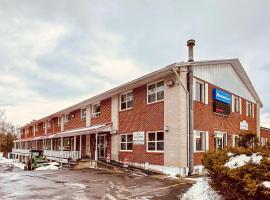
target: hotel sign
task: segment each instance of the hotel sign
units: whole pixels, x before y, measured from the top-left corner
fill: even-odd
[[[145,136],[144,132],[133,132],[133,144],[136,145],[144,145],[145,141]]]
[[[240,122],[240,130],[248,130],[249,128],[249,127],[248,123],[244,120]]]
[[[231,103],[231,96],[230,94],[219,89],[215,88],[213,91],[213,99],[220,102],[230,105]]]

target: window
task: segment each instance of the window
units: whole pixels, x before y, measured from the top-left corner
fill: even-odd
[[[45,126],[45,122],[43,122],[43,130],[45,130],[46,124]]]
[[[100,103],[96,103],[98,104],[94,104],[92,107],[92,115],[93,117],[97,117],[100,116]]]
[[[196,81],[195,82],[195,100],[200,102],[204,102],[204,84],[202,82]]]
[[[86,108],[81,108],[81,120],[84,120],[82,121],[86,120]]]
[[[247,101],[246,107],[247,111],[246,109],[247,115],[247,116],[252,117],[253,115],[253,107],[252,103],[248,102]]]
[[[122,134],[121,137],[121,143],[120,141],[121,145],[121,150],[126,151],[132,151],[133,147],[133,134]]]
[[[160,131],[156,132],[148,132],[147,135],[147,151],[163,151],[164,149],[164,132]]]
[[[48,121],[47,124],[47,129],[51,129],[51,121]]]
[[[164,81],[159,81],[159,82],[148,85],[147,94],[148,98],[147,96],[147,101],[148,103],[152,103],[156,102],[161,101],[164,99]]]
[[[38,124],[36,124],[35,127],[35,131],[38,131]]]
[[[217,132],[216,130],[215,135],[214,141],[215,149],[223,149],[227,144],[227,133],[218,131]]]
[[[120,106],[121,110],[125,110],[129,109],[133,107],[133,92],[131,91],[129,92],[128,92],[124,94],[121,95],[120,100],[121,100],[120,104],[121,104]]]
[[[61,125],[61,117],[59,117],[57,118],[58,126],[59,128]]]
[[[208,147],[207,143],[208,145],[207,139],[208,141],[207,132],[201,131],[196,131],[194,137],[194,148],[195,152],[207,151],[206,150],[208,149],[207,145]]]
[[[232,146],[235,147],[239,147],[239,143],[240,139],[239,135],[233,135],[233,142]]]
[[[233,101],[232,104],[232,111],[238,113],[240,112],[240,98],[235,96],[233,96],[232,101]]]
[[[268,141],[267,140],[269,139],[261,137],[261,146],[266,146]]]
[[[70,120],[70,114],[65,114],[65,123],[68,123]]]

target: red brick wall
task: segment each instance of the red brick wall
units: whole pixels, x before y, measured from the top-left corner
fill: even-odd
[[[137,131],[156,131],[164,129],[164,101],[160,102],[154,103],[147,105],[147,86],[145,85],[140,87],[133,90],[133,108],[129,110],[119,112],[119,133],[131,133]],[[146,152],[146,145],[133,145],[133,152],[126,152],[120,151],[119,154],[121,159],[127,158],[139,162],[143,161],[151,164],[164,165],[164,153],[152,153]]]
[[[107,98],[109,99],[102,100],[100,103],[100,116],[95,117],[91,117],[91,125],[95,125],[102,124],[110,123],[111,121],[111,98]],[[92,116],[92,113],[91,114]]]
[[[86,125],[86,121],[81,120],[81,110],[79,109],[76,110],[71,112],[70,115],[70,121],[64,124],[64,130],[66,130],[78,128],[85,127]],[[73,116],[75,117],[72,117]]]
[[[260,137],[267,138],[268,138],[269,143],[270,141],[270,129],[266,128],[260,128]]]
[[[254,118],[246,116],[246,100],[242,98],[242,114],[236,113],[231,112],[231,114],[225,117],[218,115],[213,112],[213,105],[212,90],[217,87],[209,83],[208,94],[208,105],[200,102],[194,101],[194,130],[205,131],[209,131],[209,150],[214,149],[214,131],[222,131],[227,132],[228,136],[227,144],[230,146],[232,145],[232,134],[239,134],[243,132],[240,128],[240,121],[246,120],[249,125],[249,131],[256,132],[257,121],[256,105],[254,107],[255,113]],[[194,164],[200,164],[204,153],[194,153]]]

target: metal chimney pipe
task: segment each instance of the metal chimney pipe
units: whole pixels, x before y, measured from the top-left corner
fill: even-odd
[[[192,63],[194,62],[193,55],[193,48],[195,45],[195,40],[193,39],[191,39],[187,41],[188,50],[189,50],[188,70],[187,77],[188,83],[189,100],[188,98],[189,106],[188,112],[189,116],[189,120],[188,118],[189,125],[188,146],[189,146],[188,153],[188,159],[189,175],[192,175],[193,171],[193,147],[193,142],[194,138],[193,131],[193,68]]]
[[[193,48],[195,45],[195,40],[193,39],[191,39],[187,41],[187,45],[189,49],[188,56],[188,62],[193,62],[194,61],[193,56]]]

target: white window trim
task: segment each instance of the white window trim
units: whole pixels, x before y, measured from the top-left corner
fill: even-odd
[[[52,127],[51,121],[48,121],[47,124],[47,129],[51,129]]]
[[[61,117],[57,117],[57,124],[59,128],[61,125]]]
[[[204,131],[194,130],[194,131],[193,135],[194,133],[193,140],[193,145],[194,153],[200,153],[209,151],[209,133],[208,131]],[[205,150],[197,151],[196,148],[196,143],[197,133],[196,135],[197,131],[199,133],[203,132],[205,136],[204,136],[205,138],[205,142],[204,140],[205,146]]]
[[[254,104],[252,102],[248,101],[246,101],[246,116],[249,117],[253,118],[254,116]],[[251,105],[251,115],[249,115],[249,105]]]
[[[228,133],[226,132],[218,131],[214,131],[214,138],[223,138],[221,139],[224,140],[224,135],[226,135],[226,139],[225,142],[223,141],[224,142],[224,145],[222,149],[223,149],[228,146]],[[214,147],[216,145],[215,143]],[[217,148],[216,149],[217,151]]]
[[[42,125],[43,123],[43,130],[47,129],[46,128],[46,126],[45,123],[47,122],[43,122]]]
[[[118,110],[123,111],[124,111],[132,109],[134,104],[133,94],[133,90],[129,90],[131,91],[128,91],[124,93],[120,94],[119,103],[120,103],[119,107],[120,109]],[[122,104],[121,99],[122,95],[127,95],[128,93],[132,93],[132,107],[124,109],[121,109],[121,102]],[[126,102],[126,106],[128,101],[124,101]]]
[[[84,121],[86,120],[87,112],[86,107],[82,107],[80,110],[80,112],[81,120]],[[85,109],[85,116],[81,115],[83,114],[82,110]]]
[[[92,118],[99,117],[101,112],[94,113],[94,106],[99,105],[100,107],[100,102],[99,102],[92,104]]]
[[[146,94],[147,101],[147,105],[149,105],[155,103],[161,102],[164,101],[165,97],[165,83],[163,79],[158,81],[157,81],[147,84],[147,96]],[[164,84],[164,91],[163,89],[164,94],[164,98],[160,100],[157,100],[153,102],[148,102],[148,97],[149,93],[148,90],[148,86],[151,85],[155,84],[158,85],[156,84],[160,82],[163,82]],[[157,91],[155,92],[156,94],[156,98],[157,96]]]
[[[70,113],[66,114],[64,116],[64,123],[69,123],[70,122],[70,118],[69,120],[67,116],[70,115]],[[71,116],[69,116],[69,117],[70,117]]]
[[[236,147],[235,138],[239,138],[239,135],[235,134],[233,134],[232,137],[232,147]]]
[[[123,143],[128,144],[126,143],[131,143],[131,142],[121,142],[121,136],[124,135],[132,135],[133,137],[133,133],[124,133],[120,134],[120,149],[119,147],[121,153],[122,152],[133,152],[133,144],[134,146],[133,139],[132,142],[132,150],[122,150],[121,148],[121,144]]]
[[[233,95],[232,96],[232,112],[237,113],[241,114],[239,113],[241,113],[240,108],[241,110],[240,105],[240,97]],[[234,102],[235,98],[237,101],[237,109],[238,109],[236,112],[235,107],[235,100]]]
[[[164,146],[163,148],[165,148],[165,141],[164,139],[165,135],[165,131],[163,130],[159,130],[161,131],[150,131],[146,132],[146,152],[153,153],[164,153],[164,150],[160,151],[162,150],[148,150],[148,134],[151,133],[155,133],[155,140],[157,137],[157,132],[163,132],[163,142]],[[155,141],[151,141],[149,142],[153,142],[157,143],[158,142],[156,139]],[[157,146],[154,147],[157,148]],[[162,141],[158,141],[161,142],[162,142]]]
[[[206,98],[205,100],[206,94],[205,96],[206,89],[205,82],[202,81],[195,78],[194,79],[194,88],[193,86],[194,92],[194,101],[202,103],[205,103],[206,105]],[[199,84],[202,84],[202,101],[198,101],[196,98],[196,85],[197,81]],[[208,83],[207,85],[207,91],[208,89]],[[207,103],[208,105],[208,100]],[[208,97],[208,94],[207,95]]]

